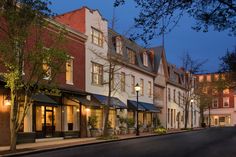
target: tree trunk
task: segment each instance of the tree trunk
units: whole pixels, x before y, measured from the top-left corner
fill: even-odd
[[[185,121],[184,128],[187,129],[188,120],[188,116],[189,114],[188,113],[189,109],[188,108],[189,106],[186,102],[185,107]]]
[[[15,103],[12,103],[11,108],[10,123],[10,150],[14,152],[16,151],[16,143],[17,139],[16,124],[16,120],[15,107]],[[15,98],[11,99],[14,100],[14,99]]]
[[[17,138],[17,134],[15,130],[15,126],[13,125],[11,128],[11,132],[10,145],[10,150],[13,152],[17,151],[16,150],[16,144]]]

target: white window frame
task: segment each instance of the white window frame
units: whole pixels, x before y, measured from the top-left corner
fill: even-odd
[[[122,55],[123,54],[122,47],[122,42],[121,37],[117,36],[119,37],[116,37],[116,53]]]
[[[135,76],[133,75],[131,75],[131,89],[132,87],[131,92],[133,94],[135,94]]]
[[[74,78],[73,80],[73,77],[74,67],[73,63],[74,65],[74,57],[70,56],[70,58],[66,63],[66,84],[70,84],[73,85]],[[67,76],[68,70],[67,68],[69,63],[71,68],[69,73],[71,80],[67,80]]]
[[[93,27],[91,27],[91,37],[92,43],[98,46],[103,47],[103,32]]]
[[[125,86],[126,82],[126,80],[125,73],[123,72],[121,72],[121,81],[120,79],[121,83],[121,92],[125,92],[126,90]]]
[[[148,81],[148,94],[151,99],[152,96],[152,82],[150,81]]]
[[[92,78],[92,84],[95,85],[101,85],[102,87],[103,83],[103,65],[93,62],[92,63],[92,73],[91,71],[92,75],[91,74]],[[94,71],[95,65],[97,69],[98,67],[98,72],[96,72]]]
[[[214,98],[212,101],[212,107],[214,108],[218,108],[219,103],[218,98]],[[215,107],[215,101],[217,105]]]
[[[229,97],[223,97],[223,107],[227,107],[225,108],[230,107],[229,101]],[[229,105],[224,105],[227,103]]]
[[[141,96],[144,96],[144,79],[141,78],[140,81],[141,94],[140,92]]]
[[[143,53],[143,64],[144,66],[148,66],[148,56],[146,51],[144,52]]]

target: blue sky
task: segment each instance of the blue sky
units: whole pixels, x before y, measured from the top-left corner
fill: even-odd
[[[180,23],[176,26],[173,31],[165,36],[165,47],[166,51],[167,59],[170,63],[176,64],[177,66],[181,66],[181,58],[183,55],[183,53],[188,51],[193,58],[197,60],[203,60],[207,59],[207,63],[204,65],[203,69],[207,71],[204,72],[213,72],[218,70],[219,64],[219,57],[224,55],[227,49],[232,50],[236,44],[236,37],[230,37],[227,32],[222,32],[210,31],[206,33],[197,32],[191,29],[191,26],[193,26],[194,22],[190,17],[185,16],[181,19]],[[83,6],[87,6],[93,9],[98,9],[105,18],[110,22],[113,16],[113,0],[59,0],[55,1],[52,1],[52,5],[51,8],[53,12],[59,14],[73,10],[77,9]],[[116,22],[115,27],[116,31],[122,34],[126,34],[133,25],[133,18],[137,15],[138,11],[135,7],[135,4],[131,0],[127,0],[126,5],[119,7],[115,9]],[[150,42],[150,46],[156,46],[161,45],[162,41],[161,37]]]

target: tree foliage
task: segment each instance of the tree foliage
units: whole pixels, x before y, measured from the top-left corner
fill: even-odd
[[[56,75],[61,71],[61,67],[68,59],[67,55],[63,48],[60,46],[63,41],[64,30],[51,25],[56,31],[52,32],[48,29],[50,21],[48,19],[52,14],[48,6],[50,2],[46,0],[45,1],[39,0],[0,0],[0,19],[1,23],[0,28],[0,56],[1,54],[0,62],[4,71],[1,74],[6,83],[6,87],[10,89],[11,104],[10,121],[11,143],[11,150],[15,152],[16,146],[17,134],[32,102],[32,95],[36,94],[53,82]],[[45,42],[45,36],[53,40],[51,44]],[[19,112],[21,107],[23,109],[23,113]],[[47,81],[44,77],[48,77]]]
[[[196,22],[192,28],[199,31],[207,32],[211,26],[215,31],[223,31],[228,30],[231,35],[236,35],[236,0],[177,0],[179,1],[174,0],[133,0],[140,11],[138,15],[135,19],[135,27],[141,30],[131,35],[131,38],[136,39],[141,38],[145,42],[149,41],[157,36],[167,33],[178,23],[181,17],[185,14],[187,14],[193,18]],[[125,4],[125,0],[115,0],[114,5],[116,7]]]

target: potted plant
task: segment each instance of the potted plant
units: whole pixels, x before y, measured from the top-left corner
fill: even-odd
[[[108,131],[108,136],[113,136],[114,135],[114,131],[112,127],[111,126],[111,121],[108,121],[107,125]]]
[[[153,132],[153,128],[151,123],[148,123],[147,126],[147,131],[149,132]]]
[[[98,136],[98,129],[96,127],[98,121],[97,120],[97,116],[90,116],[88,122],[88,124],[90,128],[90,133],[92,137],[94,137]]]
[[[126,122],[126,119],[121,117],[120,116],[119,121],[121,125],[119,126],[120,132],[120,134],[124,135],[125,133],[126,135],[127,130],[128,129],[124,126]]]
[[[144,132],[144,128],[142,123],[139,121],[138,127],[139,125],[139,131],[140,133]]]
[[[130,118],[127,118],[126,123],[127,123],[128,131],[129,134],[133,134],[135,132],[134,123],[135,125],[134,119]]]

